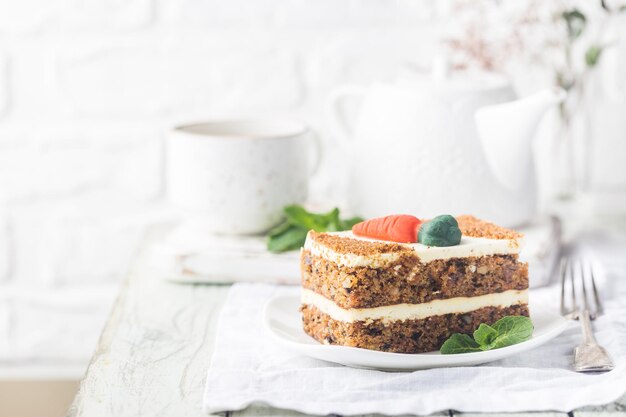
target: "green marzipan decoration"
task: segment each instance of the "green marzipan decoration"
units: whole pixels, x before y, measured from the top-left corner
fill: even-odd
[[[418,242],[428,246],[436,246],[441,247],[454,246],[459,244],[461,240],[461,232],[458,226],[457,220],[452,215],[440,215],[425,223],[421,227],[418,234]]]

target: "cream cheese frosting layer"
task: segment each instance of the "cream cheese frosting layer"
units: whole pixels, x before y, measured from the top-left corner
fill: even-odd
[[[323,296],[308,289],[302,288],[301,297],[301,303],[314,306],[324,313],[336,320],[344,322],[352,322],[372,320],[394,321],[401,320],[416,320],[438,315],[467,313],[484,307],[506,307],[523,304],[528,304],[528,290],[513,290],[472,297],[459,297],[440,300],[434,300],[426,303],[416,304],[400,304],[370,308],[356,308],[348,309],[342,308]]]
[[[493,239],[463,236],[459,245],[444,247],[427,246],[419,243],[400,244],[414,250],[422,263],[426,263],[434,260],[456,258],[479,257],[493,255],[499,255],[518,254],[520,249],[520,242],[516,239]],[[396,261],[400,258],[401,253],[393,252],[366,256],[350,253],[339,253],[313,239],[308,235],[303,249],[310,251],[312,255],[317,256],[342,266],[349,267],[368,267],[379,268]],[[332,232],[327,234],[353,239],[376,242],[382,241],[356,236],[350,231]]]

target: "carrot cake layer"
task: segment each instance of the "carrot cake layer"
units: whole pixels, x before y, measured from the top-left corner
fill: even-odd
[[[518,262],[518,255],[494,255],[479,257],[440,259],[423,264],[413,256],[404,256],[385,267],[346,267],[312,254],[306,248],[301,254],[301,285],[322,295],[344,308],[362,308],[407,303],[421,303],[433,300],[464,296],[475,296],[510,290],[522,290],[528,287],[528,268],[526,263]]]
[[[508,307],[485,307],[466,313],[454,313],[432,316],[422,319],[416,319],[387,321],[383,319],[368,320],[349,322],[335,319],[314,306],[305,304],[301,308],[303,316],[303,324],[305,332],[323,344],[348,346],[374,350],[401,353],[420,353],[438,350],[445,340],[455,333],[463,333],[470,334],[482,323],[492,324],[502,317],[520,315],[528,316],[528,307],[524,304],[513,305]]]

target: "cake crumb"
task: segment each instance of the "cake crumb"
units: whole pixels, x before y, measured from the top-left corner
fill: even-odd
[[[309,233],[307,239],[311,239],[316,242],[338,253],[348,253],[363,256],[370,256],[391,253],[409,253],[413,252],[410,248],[394,242],[361,240],[322,232],[316,232],[312,230]]]
[[[463,215],[456,217],[456,218],[463,236],[497,239],[508,239],[513,240],[521,238],[523,235],[516,231],[502,227],[486,221],[482,220],[470,215]]]

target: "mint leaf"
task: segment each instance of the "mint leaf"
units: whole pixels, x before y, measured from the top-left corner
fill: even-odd
[[[587,21],[586,17],[583,13],[576,9],[572,9],[564,12],[562,14],[563,19],[566,21],[568,36],[571,40],[578,38],[583,32],[586,26]]]
[[[284,211],[288,221],[292,224],[299,226],[308,230],[314,230],[318,232],[343,230],[339,216],[339,209],[335,208],[327,213],[316,214],[308,211],[301,206],[295,205],[284,207]]]
[[[268,236],[267,245],[268,250],[272,252],[281,252],[298,249],[302,246],[306,238],[308,230],[297,226],[290,225],[289,228],[280,233],[273,236]]]
[[[280,235],[284,233],[293,226],[288,221],[284,221],[284,222],[278,225],[271,229],[268,233],[268,237],[275,237]]]
[[[289,222],[293,225],[299,226],[307,230],[324,231],[328,222],[323,215],[317,215],[309,212],[301,206],[292,205],[284,208],[284,212]]]
[[[450,338],[446,340],[442,346],[441,345],[440,352],[443,354],[453,354],[473,352],[477,352],[481,350],[479,346],[470,336],[466,334],[454,333]]]
[[[272,252],[280,252],[298,249],[304,244],[308,231],[313,230],[317,232],[324,232],[348,230],[352,228],[352,225],[361,221],[361,218],[356,217],[346,220],[341,220],[339,209],[335,208],[327,213],[313,213],[308,211],[301,206],[297,205],[290,205],[283,209],[286,219],[285,221],[272,229],[268,232],[267,245],[268,250]]]
[[[473,336],[475,341],[482,347],[485,345],[488,345],[492,343],[494,339],[498,336],[498,332],[490,326],[482,322],[479,327],[474,331]]]
[[[488,349],[495,349],[523,342],[531,338],[534,328],[530,318],[523,316],[506,316],[496,322],[492,326],[498,335],[490,344]]]
[[[531,338],[534,328],[530,318],[523,316],[507,316],[502,318],[490,326],[483,322],[474,332],[472,337],[466,334],[455,333],[441,346],[440,351],[443,354],[465,353],[492,350],[523,342]]]
[[[585,61],[588,67],[592,68],[592,67],[596,66],[600,59],[603,50],[601,46],[595,45],[593,45],[588,48],[585,54]]]
[[[341,221],[339,217],[339,209],[335,208],[324,216],[324,220],[327,222],[326,231],[338,231],[343,230],[342,228]]]

